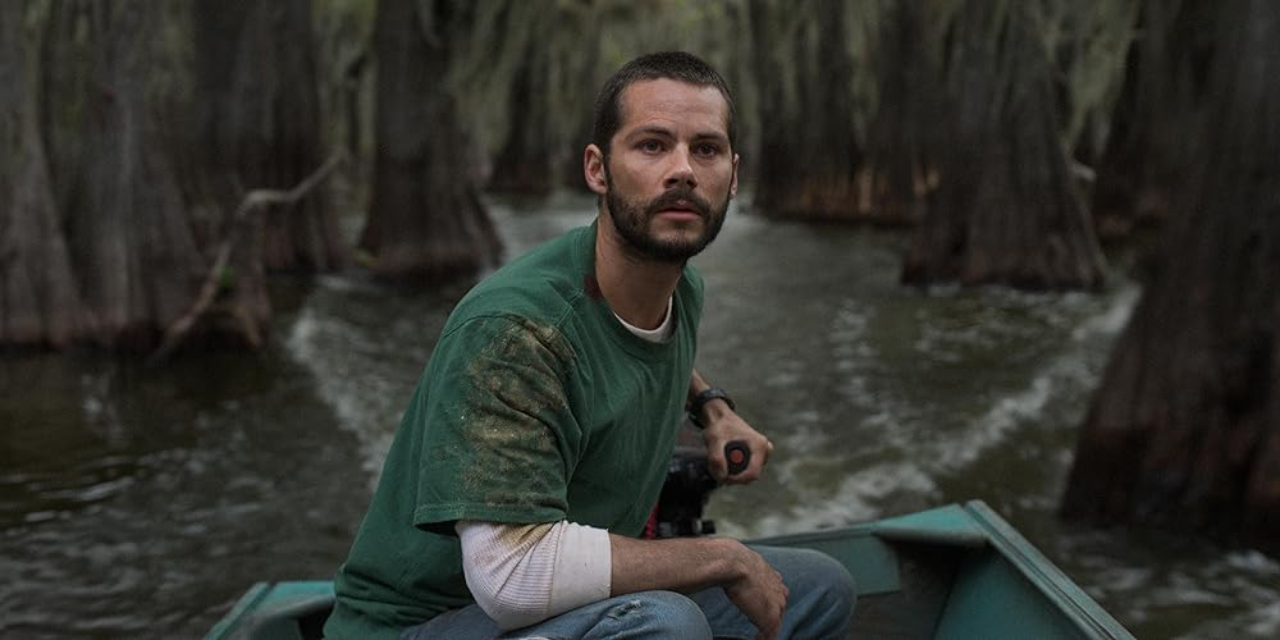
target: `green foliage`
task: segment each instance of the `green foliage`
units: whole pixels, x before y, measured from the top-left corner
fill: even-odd
[[[548,56],[556,41],[571,36],[571,28],[556,29],[562,3],[530,2],[518,0],[497,0],[471,5],[469,19],[462,32],[453,34],[457,45],[448,85],[459,101],[460,112],[471,116],[477,141],[491,153],[497,151],[508,134],[508,111],[511,107],[511,94],[518,74],[530,72],[529,60],[536,55]],[[539,42],[544,33],[552,36]]]
[[[316,25],[339,25],[343,28],[351,27],[362,28],[367,36],[375,18],[377,3],[366,0],[312,0],[313,15],[317,16]]]
[[[312,34],[316,56],[317,90],[321,112],[322,133],[327,148],[338,148],[343,145],[344,137],[356,137],[365,148],[354,150],[359,153],[369,153],[372,136],[373,88],[369,50],[377,4],[366,0],[312,0]],[[358,114],[355,125],[359,130],[355,132],[346,131],[349,124],[346,120],[347,97],[349,92],[355,92]]]
[[[236,270],[230,266],[223,266],[216,275],[216,285],[219,291],[228,291],[234,288],[236,281]]]
[[[879,36],[878,29],[882,12],[881,0],[848,0],[841,14],[844,52],[850,63],[850,77],[832,78],[825,71],[832,66],[819,49],[818,28],[828,17],[825,5],[829,0],[763,0],[751,3],[754,10],[751,20],[764,20],[764,26],[773,36],[769,44],[751,43],[752,47],[769,46],[767,53],[779,75],[767,80],[782,89],[782,117],[787,120],[802,120],[805,111],[814,109],[815,105],[808,104],[805,96],[807,88],[818,82],[844,82],[851,85],[854,103],[846,105],[822,105],[826,109],[842,109],[858,131],[862,131],[876,106],[878,79],[873,65]]]
[[[1085,141],[1093,150],[1105,147],[1108,130],[1107,124],[1123,84],[1128,52],[1137,35],[1136,26],[1141,0],[1091,0],[1073,3],[1042,1],[1046,18],[1042,26],[1046,47],[1061,72],[1068,104],[1065,112],[1063,138],[1070,149]]]
[[[448,39],[454,66],[439,85],[454,94],[471,136],[485,154],[499,153],[510,132],[513,109],[538,109],[549,114],[542,139],[572,145],[589,125],[593,97],[606,76],[624,62],[641,53],[664,49],[686,49],[708,60],[724,73],[737,95],[745,148],[751,149],[756,121],[778,115],[802,122],[806,112],[848,118],[865,141],[867,122],[877,112],[882,73],[893,73],[892,66],[879,66],[886,17],[900,0],[843,0],[842,42],[851,64],[849,78],[827,78],[815,35],[832,8],[830,0],[419,0],[420,28],[433,39]],[[953,34],[964,16],[978,11],[998,17],[993,6],[1033,21],[1062,90],[1061,136],[1067,147],[1101,148],[1106,142],[1110,117],[1124,79],[1126,56],[1134,40],[1140,0],[919,0],[923,17],[918,44],[941,85],[946,64],[958,60]],[[336,149],[347,139],[359,144],[358,154],[372,155],[374,60],[369,52],[378,3],[367,0],[311,0],[314,42],[325,146]],[[28,30],[64,44],[48,49],[57,60],[32,59],[44,67],[40,91],[50,93],[43,122],[56,165],[77,152],[70,132],[83,117],[83,95],[91,65],[86,46],[93,13],[111,12],[111,3],[93,5],[73,0],[27,0],[24,17]],[[150,48],[153,65],[147,89],[157,93],[169,118],[182,120],[193,89],[190,2],[162,2],[154,5],[163,26]],[[853,98],[850,104],[810,104],[804,87],[831,81],[850,83]],[[759,82],[781,89],[780,114],[757,114]],[[514,103],[515,84],[523,76],[530,80],[536,105]],[[761,79],[752,60],[760,45],[775,72]],[[766,20],[771,43],[752,42],[752,22]],[[358,118],[347,118],[353,95]],[[940,87],[918,86],[921,95]]]
[[[147,89],[156,100],[156,104],[165,104],[163,112],[181,119],[181,114],[190,114],[190,101],[194,98],[195,86],[194,59],[194,40],[191,36],[192,5],[188,2],[165,2],[150,8],[160,14],[158,22],[158,36],[152,45]],[[194,126],[194,123],[186,122],[184,126]]]
[[[454,95],[476,143],[486,154],[498,153],[510,133],[512,108],[540,109],[552,114],[544,138],[569,143],[589,124],[592,98],[606,75],[641,52],[683,48],[705,58],[724,73],[737,93],[742,130],[749,139],[755,119],[756,71],[751,63],[750,20],[765,20],[775,38],[767,55],[775,62],[776,75],[761,80],[782,88],[781,115],[792,118],[819,107],[806,103],[804,85],[825,80],[815,32],[826,16],[824,0],[495,0],[454,3],[451,23],[440,26],[435,1],[423,1],[421,27],[431,38],[448,38],[454,64],[443,85]],[[1138,0],[1033,0],[1027,3],[996,3],[1036,23],[1047,57],[1057,67],[1064,97],[1063,144],[1073,145],[1085,137],[1104,142],[1108,118],[1123,79],[1125,54],[1132,40]],[[313,0],[322,97],[330,136],[336,138],[343,125],[338,117],[344,69],[366,51],[375,13],[374,3],[352,0]],[[878,61],[882,24],[893,0],[847,0],[844,7],[843,42],[853,70],[845,81],[853,87],[851,105],[821,105],[822,110],[841,109],[864,139],[867,124],[878,108]],[[920,47],[936,71],[957,57],[947,46],[960,18],[975,9],[964,0],[924,0]],[[537,105],[512,104],[516,81],[524,74],[535,85]],[[361,88],[366,127],[372,110],[368,80]]]
[[[471,4],[471,13],[461,33],[456,33],[458,52],[448,85],[459,101],[462,112],[472,118],[476,138],[488,152],[496,152],[508,135],[512,90],[519,74],[533,73],[544,108],[552,113],[550,139],[569,140],[589,121],[592,101],[600,83],[621,64],[642,53],[677,48],[698,54],[723,70],[734,67],[737,59],[737,37],[743,29],[734,17],[745,15],[743,0],[718,0],[703,2],[668,0],[586,2],[582,0],[497,0]]]

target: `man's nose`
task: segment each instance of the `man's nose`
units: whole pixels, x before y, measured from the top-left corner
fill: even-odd
[[[690,161],[690,152],[686,147],[680,146],[671,155],[672,160],[666,177],[664,181],[664,187],[668,189],[679,187],[685,187],[693,190],[697,185],[697,179]]]

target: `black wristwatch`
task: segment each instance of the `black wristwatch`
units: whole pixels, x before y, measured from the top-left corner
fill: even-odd
[[[716,387],[711,387],[696,395],[687,405],[687,411],[690,421],[699,429],[704,429],[706,426],[702,417],[701,412],[706,403],[715,399],[722,399],[729,405],[730,409],[736,410],[734,402],[724,390]]]

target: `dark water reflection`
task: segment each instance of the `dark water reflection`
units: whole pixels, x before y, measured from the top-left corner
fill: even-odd
[[[17,638],[197,636],[257,576],[323,575],[348,541],[350,522],[359,516],[366,489],[363,479],[336,483],[333,470],[358,466],[353,439],[337,428],[331,410],[315,396],[309,374],[278,354],[263,358],[213,357],[155,373],[120,364],[48,358],[7,360],[0,401],[4,466],[0,474],[0,573],[0,636]]]
[[[1270,638],[1280,635],[1280,564],[1254,553],[1220,550],[1180,538],[1064,529],[1053,516],[1081,415],[1113,339],[1137,296],[1123,280],[1103,295],[1025,295],[999,290],[919,292],[896,285],[902,238],[894,233],[788,224],[735,215],[718,241],[698,262],[710,289],[699,354],[700,369],[734,393],[744,414],[779,444],[775,464],[759,484],[719,492],[710,506],[721,530],[746,537],[832,526],[978,497],[988,501],[1141,638]],[[0,637],[199,637],[254,580],[328,578],[345,553],[405,402],[458,290],[410,296],[344,277],[326,277],[307,288],[286,287],[273,348],[259,356],[214,356],[160,370],[82,357],[19,357],[0,364]],[[494,206],[512,254],[590,219],[590,199],[566,196],[538,207]]]

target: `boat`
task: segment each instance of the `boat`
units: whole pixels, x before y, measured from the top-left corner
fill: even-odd
[[[816,549],[842,562],[855,578],[859,593],[852,630],[852,637],[883,639],[987,640],[1130,639],[1134,636],[983,501],[976,500],[845,527],[753,540],[759,544]],[[287,581],[255,583],[205,637],[209,640],[300,640],[319,637],[333,602],[333,587],[330,581]]]

